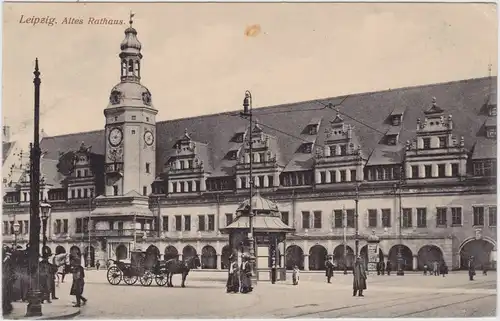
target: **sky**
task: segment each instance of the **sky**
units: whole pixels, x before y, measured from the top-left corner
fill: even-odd
[[[118,56],[130,11],[135,12],[134,23],[142,48],[141,82],[151,91],[154,105],[159,111],[157,121],[181,118],[241,109],[245,89],[252,92],[254,108],[335,96],[488,76],[488,65],[492,63],[493,75],[497,75],[497,14],[495,4],[437,3],[418,4],[400,3],[225,3],[3,3],[3,82],[2,115],[4,123],[10,126],[14,139],[29,141],[32,136],[33,108],[33,72],[35,56],[39,59],[42,82],[41,93],[41,127],[50,136],[105,128],[103,111],[108,104],[111,88],[120,81],[120,64]],[[88,25],[89,18],[123,19],[125,25]],[[33,16],[54,18],[60,23],[53,25],[20,23]],[[81,25],[61,24],[64,18],[84,19]],[[257,26],[250,34],[246,32],[249,26]]]

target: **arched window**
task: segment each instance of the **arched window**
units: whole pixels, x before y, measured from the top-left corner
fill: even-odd
[[[129,62],[129,73],[133,74],[134,70],[134,63],[132,59],[130,59]]]

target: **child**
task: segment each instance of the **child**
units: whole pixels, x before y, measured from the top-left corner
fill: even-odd
[[[295,265],[293,269],[292,280],[293,278],[293,285],[298,285],[299,280],[299,276],[300,272],[298,268],[299,267]]]

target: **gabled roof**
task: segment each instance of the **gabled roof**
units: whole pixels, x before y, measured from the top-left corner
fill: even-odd
[[[364,153],[369,156],[375,148],[386,149],[379,143],[391,125],[385,122],[396,106],[407,106],[399,138],[400,143],[413,139],[416,134],[416,119],[424,117],[424,111],[429,110],[429,101],[436,96],[440,104],[446,110],[446,114],[452,114],[454,123],[453,133],[457,137],[465,136],[465,148],[472,149],[478,138],[477,134],[487,118],[479,112],[489,94],[490,78],[480,78],[452,82],[351,95],[338,107],[345,120],[347,124],[355,125],[353,131],[358,139]],[[216,114],[158,122],[156,126],[156,171],[161,172],[171,148],[187,127],[193,140],[206,143],[210,163],[215,167],[220,167],[223,159],[229,149],[231,139],[237,131],[247,126],[248,121],[241,118],[235,111]],[[256,109],[252,110],[259,121],[272,128],[262,126],[265,132],[276,137],[281,159],[287,164],[295,157],[295,153],[303,141],[296,139],[312,118],[323,118],[318,133],[323,133],[330,124],[329,120],[336,117],[335,111],[327,108],[321,108],[323,104],[339,101],[337,97],[321,99],[321,105],[316,100]],[[41,144],[42,151],[47,151],[45,158],[57,159],[60,152],[77,149],[82,141],[92,146],[92,153],[104,154],[104,130],[89,132],[43,138]],[[314,157],[314,153],[309,156]]]
[[[473,148],[473,151],[471,159],[473,160],[488,159],[496,159],[497,157],[497,148],[496,139],[484,138],[479,138]]]
[[[10,142],[3,142],[2,147],[2,164],[4,163],[10,153],[11,149],[14,145],[14,143]]]

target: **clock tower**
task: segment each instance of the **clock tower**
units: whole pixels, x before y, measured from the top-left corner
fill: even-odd
[[[155,177],[155,161],[156,131],[155,126],[157,111],[153,106],[150,91],[141,84],[141,44],[137,38],[137,32],[133,27],[132,15],[131,14],[130,25],[125,31],[125,38],[121,44],[120,61],[121,81],[111,90],[108,107],[103,111],[106,118],[105,133],[105,169],[106,181],[105,196],[121,196],[134,191],[142,195],[148,195],[152,192],[151,187]]]

